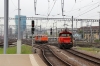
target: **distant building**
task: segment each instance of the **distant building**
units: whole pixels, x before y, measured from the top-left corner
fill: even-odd
[[[78,32],[82,34],[84,39],[88,40],[89,42],[92,37],[92,40],[99,39],[99,26],[84,26],[86,27],[82,27],[78,29]],[[83,34],[84,34],[84,35],[83,36]]]
[[[24,16],[20,15],[20,19],[21,29],[20,27],[21,33],[21,37],[23,37],[23,32],[25,31],[26,27],[26,16]],[[16,28],[15,33],[17,37],[18,34],[18,15],[15,15],[15,22]]]

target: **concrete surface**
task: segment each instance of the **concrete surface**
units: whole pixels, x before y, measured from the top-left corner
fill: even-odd
[[[38,55],[39,54],[0,54],[0,66],[46,66],[46,65],[41,59]]]

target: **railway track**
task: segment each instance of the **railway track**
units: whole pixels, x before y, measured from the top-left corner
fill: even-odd
[[[74,55],[86,60],[87,61],[92,63],[97,66],[100,66],[100,58],[97,58],[83,53],[72,49],[70,50],[65,50],[68,52]]]
[[[48,48],[45,44],[45,46],[42,46],[42,49],[43,55],[49,66],[72,66],[72,65],[60,58],[55,54],[54,53],[53,51],[49,49],[49,46]]]

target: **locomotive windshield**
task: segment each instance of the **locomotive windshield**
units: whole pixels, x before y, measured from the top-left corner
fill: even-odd
[[[72,37],[72,34],[60,34],[60,36],[65,37]]]

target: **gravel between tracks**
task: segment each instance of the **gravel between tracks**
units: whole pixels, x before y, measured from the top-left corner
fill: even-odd
[[[88,55],[90,55],[94,57],[100,58],[100,53],[97,53],[95,54],[88,51],[82,50],[78,50],[77,47],[73,47],[75,48],[71,48],[80,52],[82,52]]]
[[[74,65],[72,66],[96,66],[94,65],[93,64],[82,59],[71,54],[70,54],[67,52],[58,48],[54,46],[50,46],[60,57],[72,64]]]
[[[71,54],[67,52],[62,49],[59,49],[59,48],[55,46],[51,46],[49,45],[50,48],[60,57],[68,62],[72,64],[72,66],[96,66],[94,65],[93,64],[82,59]],[[36,48],[36,51],[43,61],[45,62],[44,58],[42,57],[42,53],[40,49]],[[78,50],[78,51],[83,52],[87,54],[92,54],[90,55],[95,56],[99,58],[100,58],[100,56],[97,56],[93,54],[89,53],[88,53],[84,51],[79,50],[76,48],[72,48],[77,50]]]

